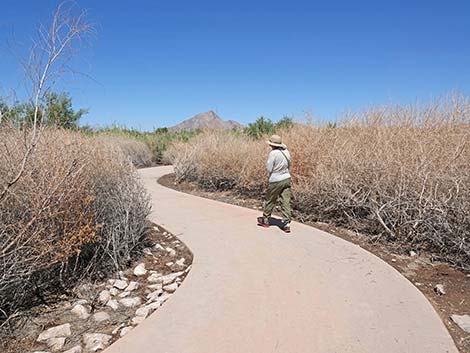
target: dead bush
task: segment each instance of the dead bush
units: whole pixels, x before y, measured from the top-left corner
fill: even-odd
[[[0,279],[0,306],[3,319],[25,306],[32,305],[44,299],[48,293],[63,291],[84,275],[99,276],[107,271],[115,271],[127,263],[146,233],[146,218],[150,208],[147,196],[134,169],[120,147],[112,142],[84,136],[79,133],[55,129],[45,129],[21,179],[11,188],[0,206],[0,251],[2,275]],[[3,127],[0,131],[0,180],[7,181],[20,161],[26,147],[24,142],[28,135],[27,131]]]
[[[300,219],[333,222],[371,235],[372,239],[396,243],[403,249],[424,249],[432,251],[440,258],[466,269],[470,269],[470,132],[470,101],[464,97],[452,96],[426,105],[394,106],[377,107],[361,113],[345,116],[344,120],[335,126],[298,125],[281,133],[293,156],[292,171],[293,178],[294,206]],[[263,140],[253,141],[239,134],[207,133],[186,144],[174,144],[169,151],[178,179],[197,180],[201,186],[212,189],[232,188],[243,194],[261,195],[266,185],[267,176],[263,166],[269,149]]]

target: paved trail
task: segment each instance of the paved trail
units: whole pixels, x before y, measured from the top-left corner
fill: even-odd
[[[255,211],[179,193],[156,184],[159,177],[170,172],[170,167],[144,169],[140,171],[146,186],[151,195],[154,209],[150,218],[181,238],[195,254],[191,272],[176,293],[158,310],[133,331],[107,349],[106,353],[261,353],[267,352],[294,353],[457,353],[454,343],[434,309],[420,292],[394,269],[378,258],[355,245],[316,229],[294,222],[292,235],[286,235],[276,228],[265,229],[255,226]]]

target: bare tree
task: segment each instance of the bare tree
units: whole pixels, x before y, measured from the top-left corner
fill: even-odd
[[[51,22],[48,27],[40,25],[37,31],[37,38],[32,42],[28,57],[20,63],[30,84],[30,95],[29,99],[34,111],[31,123],[25,127],[28,137],[25,141],[25,151],[16,171],[11,179],[4,181],[5,185],[0,185],[0,203],[4,200],[12,186],[17,183],[24,173],[27,163],[34,151],[41,135],[41,121],[44,116],[44,101],[53,86],[66,72],[71,70],[69,64],[72,59],[77,56],[83,46],[94,32],[92,25],[86,19],[87,11],[79,9],[74,1],[65,1],[59,4],[53,15]]]

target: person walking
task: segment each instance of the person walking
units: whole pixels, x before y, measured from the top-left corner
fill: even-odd
[[[266,193],[266,197],[264,205],[263,216],[257,218],[258,225],[266,228],[270,226],[269,219],[278,199],[281,198],[281,203],[282,219],[281,228],[285,233],[290,233],[291,212],[291,176],[289,170],[291,162],[291,156],[285,144],[282,143],[281,137],[273,134],[267,143],[272,149],[268,156],[266,167],[269,174],[269,184]]]

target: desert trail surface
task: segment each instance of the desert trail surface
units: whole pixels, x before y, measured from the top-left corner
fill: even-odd
[[[152,198],[153,210],[150,218],[178,236],[194,253],[193,267],[183,284],[169,300],[143,323],[107,349],[106,353],[258,353],[270,352],[293,353],[456,353],[457,349],[441,320],[424,296],[407,280],[383,261],[355,245],[311,227],[294,223],[292,235],[286,235],[276,228],[265,229],[256,226],[255,221],[259,212],[184,194],[165,188],[157,183],[158,177],[171,172],[170,166],[140,170],[141,176]]]

